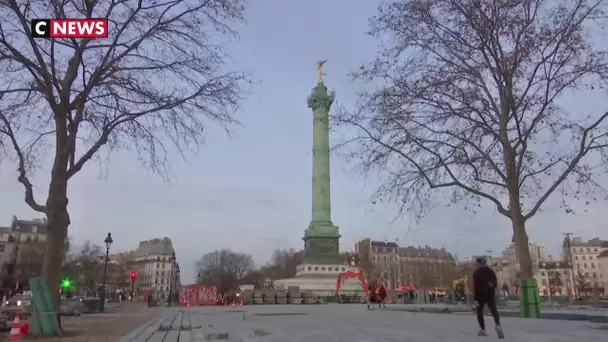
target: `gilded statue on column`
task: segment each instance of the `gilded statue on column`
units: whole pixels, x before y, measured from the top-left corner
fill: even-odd
[[[318,71],[318,82],[319,84],[323,84],[324,82],[323,76],[327,75],[326,74],[322,72],[324,71],[322,69],[327,60],[319,60],[316,62],[316,66]]]

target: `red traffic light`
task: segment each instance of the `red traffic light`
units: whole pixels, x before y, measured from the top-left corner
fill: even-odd
[[[131,275],[131,279],[136,279],[137,277],[137,276],[136,272],[132,272]]]

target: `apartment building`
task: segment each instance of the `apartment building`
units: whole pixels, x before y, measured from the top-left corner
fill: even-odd
[[[503,259],[507,259],[507,263],[506,267],[509,273],[508,278],[511,283],[511,287],[515,287],[519,286],[520,278],[520,268],[519,257],[514,244],[512,244],[503,251]],[[529,248],[532,264],[533,273],[539,284],[540,284],[540,268],[542,262],[554,261],[552,257],[549,253],[547,247],[529,242],[528,248]]]
[[[608,241],[597,237],[587,241],[580,237],[574,237],[570,239],[566,236],[563,246],[563,253],[565,257],[572,265],[572,271],[576,279],[575,283],[578,291],[589,292],[591,288],[604,288],[604,277],[600,255],[608,249]],[[578,289],[581,287],[587,289]]]
[[[600,252],[599,258],[600,264],[602,285],[604,290],[604,295],[608,294],[608,250],[604,250],[601,254]]]
[[[488,265],[495,271],[497,278],[498,286],[500,289],[507,288],[510,290],[516,286],[511,278],[511,275],[509,269],[509,260],[505,258],[488,258]]]
[[[20,278],[20,274],[24,277],[28,277],[35,274],[28,274],[39,272],[40,265],[29,265],[33,267],[28,267],[22,264],[31,262],[30,257],[32,252],[41,253],[41,242],[45,241],[47,234],[47,230],[46,219],[42,219],[22,220],[13,215],[10,226],[4,227],[0,227],[0,277],[4,287],[8,287],[13,286],[8,282],[13,282],[19,279],[12,279],[15,277]],[[19,264],[23,265],[20,269]],[[41,260],[34,260],[38,262]]]
[[[134,253],[135,267],[137,273],[137,277],[135,286],[136,292],[142,294],[149,290],[161,296],[169,294],[172,288],[175,289],[179,283],[179,266],[175,260],[175,251],[171,240],[167,237],[161,239],[157,238],[140,242]]]
[[[539,294],[545,296],[566,296],[573,292],[573,279],[572,267],[570,263],[563,261],[544,261],[539,264],[539,271],[535,277],[537,281],[539,289]]]
[[[455,264],[453,256],[443,248],[439,249],[428,246],[420,247],[409,246],[401,247],[398,241],[393,242],[385,241],[374,241],[370,239],[365,239],[355,243],[355,253],[358,257],[357,264],[369,277],[381,279],[391,288],[412,285],[427,287],[450,288],[455,275]]]

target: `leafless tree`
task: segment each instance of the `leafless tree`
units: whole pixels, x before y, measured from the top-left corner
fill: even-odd
[[[16,256],[15,278],[17,282],[21,284],[28,284],[30,278],[40,276],[41,271],[44,259],[45,243],[47,242],[43,239],[36,238],[32,239],[28,239],[20,242],[15,250]],[[62,255],[66,255],[70,247],[68,238],[66,240],[62,250]]]
[[[207,123],[213,122],[225,129],[236,122],[233,113],[240,103],[244,74],[227,71],[223,43],[236,35],[231,25],[243,19],[244,8],[241,0],[160,0],[152,1],[130,0],[85,1],[81,0],[0,0],[0,67],[3,71],[3,85],[0,89],[0,152],[7,154],[16,162],[17,176],[25,191],[25,201],[33,210],[47,214],[49,237],[42,274],[47,278],[52,291],[57,287],[61,260],[60,247],[66,237],[70,219],[68,212],[68,182],[91,160],[100,158],[99,151],[133,150],[147,168],[166,176],[169,158],[184,158],[202,144]],[[107,18],[109,22],[109,39],[31,39],[29,21],[34,18]],[[31,172],[35,167],[43,168],[47,161],[51,164],[49,189],[43,201],[35,200]]]
[[[375,61],[362,67],[355,77],[382,85],[379,89],[362,95],[362,105],[355,111],[338,113],[334,122],[353,128],[354,133],[342,145],[347,156],[360,163],[365,171],[380,170],[387,179],[378,190],[380,200],[396,201],[418,217],[443,198],[462,203],[473,212],[483,199],[511,221],[523,279],[532,279],[533,273],[525,223],[536,214],[554,192],[563,192],[561,197],[590,203],[598,194],[607,195],[595,180],[605,172],[606,148],[608,141],[605,123],[608,113],[598,108],[596,113],[581,112],[564,104],[565,95],[602,92],[608,75],[608,56],[602,43],[595,44],[593,39],[601,39],[606,3],[601,0],[406,0],[389,2],[381,6],[379,14],[372,19],[372,34],[385,39],[385,48]]]
[[[292,248],[289,249],[278,249],[273,252],[270,263],[264,268],[272,269],[272,275],[274,279],[284,279],[293,277],[296,273],[296,267],[301,264],[302,264],[304,256],[304,251],[297,251]]]
[[[27,284],[30,278],[41,275],[40,274],[44,258],[44,241],[32,241],[30,242],[22,243],[19,247],[18,257],[15,269],[15,277],[18,282]]]
[[[251,256],[246,254],[238,253],[228,250],[219,250],[203,255],[200,260],[196,263],[196,271],[200,274],[199,281],[201,284],[218,286],[218,292],[225,293],[237,289],[246,274],[252,270],[254,266],[253,260]]]
[[[79,252],[76,256],[74,262],[74,271],[73,278],[82,289],[88,292],[94,292],[96,289],[96,284],[101,281],[103,270],[104,253],[102,251],[102,247],[93,243],[90,241],[86,241],[81,247]]]

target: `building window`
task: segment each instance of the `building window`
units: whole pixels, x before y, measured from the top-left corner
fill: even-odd
[[[591,252],[590,248],[587,248],[587,252]]]
[[[5,250],[5,244],[0,244],[0,252],[4,252]]]
[[[582,256],[582,260],[586,260],[586,256]]]
[[[596,248],[594,248],[594,252],[598,252],[598,249]]]
[[[583,265],[586,270],[587,268],[587,263],[583,263],[585,264]]]
[[[593,272],[593,278],[597,278],[597,276],[596,272]]]
[[[591,268],[595,268],[595,264],[593,263],[591,263]]]
[[[543,271],[541,271],[541,276],[545,276],[545,272]]]
[[[157,269],[161,267],[160,266],[159,263],[156,263],[156,267]]]
[[[542,279],[541,282],[544,287],[545,285],[546,287],[547,283],[546,279]]]
[[[578,256],[575,256],[575,260],[578,260]]]

